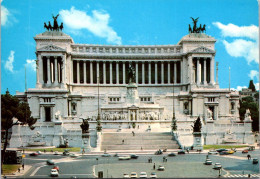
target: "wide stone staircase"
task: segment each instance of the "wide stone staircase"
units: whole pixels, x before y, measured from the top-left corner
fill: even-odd
[[[107,150],[138,150],[151,150],[166,149],[164,148],[171,149],[177,149],[180,147],[177,143],[177,141],[173,140],[173,138],[170,132],[150,132],[136,133],[135,133],[134,137],[132,133],[112,132],[110,133],[103,133],[102,136],[101,149],[102,151]]]

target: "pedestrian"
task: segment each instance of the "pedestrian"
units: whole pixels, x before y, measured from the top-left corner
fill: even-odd
[[[163,158],[163,162],[165,162],[165,155]]]
[[[209,157],[209,155],[207,155],[206,158],[207,160]]]
[[[167,158],[166,157],[165,162],[167,162]]]
[[[189,148],[187,148],[187,152],[189,155]]]
[[[22,165],[23,171],[24,169],[24,162]]]
[[[18,168],[18,172],[20,173],[20,168]]]
[[[142,150],[143,150],[142,146],[141,149]]]
[[[251,158],[251,157],[248,153],[247,157],[249,161]]]
[[[155,164],[154,162],[153,168],[155,171]]]
[[[124,144],[124,140],[122,140],[123,145]]]
[[[252,175],[248,174],[248,178],[251,178],[251,176]]]

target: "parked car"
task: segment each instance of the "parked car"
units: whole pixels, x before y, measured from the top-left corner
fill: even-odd
[[[117,158],[120,160],[130,160],[132,158],[128,155],[124,156],[121,156]]]
[[[249,150],[246,149],[242,150],[242,153],[248,153],[248,151]]]
[[[185,154],[185,150],[181,150],[177,152],[179,153],[177,154]]]
[[[123,174],[123,178],[130,178],[129,174]]]
[[[227,153],[230,154],[234,154],[236,152],[233,150],[228,150]]]
[[[78,157],[76,154],[72,153],[68,154],[70,155],[70,157],[74,158]]]
[[[55,165],[55,162],[52,160],[48,160],[45,162],[49,165]]]
[[[223,166],[219,163],[215,163],[214,167],[212,168],[215,169],[221,169],[222,167]]]
[[[116,157],[120,156],[116,153],[112,156]]]
[[[139,178],[147,178],[147,173],[145,172],[140,172],[140,174]]]
[[[254,164],[258,164],[258,162],[259,162],[257,158],[254,158],[252,162]]]
[[[131,172],[130,177],[131,178],[137,178],[138,176],[136,172]]]
[[[138,159],[139,156],[134,154],[132,154],[130,155],[131,159]]]
[[[51,169],[56,169],[59,173],[59,166],[55,166]]]
[[[56,151],[55,150],[54,155],[59,155],[58,151]]]
[[[165,167],[161,165],[159,165],[158,170],[160,171],[164,171],[165,169]]]
[[[150,178],[157,178],[157,176],[155,172],[152,172],[150,176]]]
[[[70,150],[65,149],[63,153],[64,156],[68,156],[70,154],[69,151]]]
[[[35,152],[39,154],[37,155],[41,155],[43,153],[40,151]]]
[[[171,156],[176,156],[176,154],[172,152],[173,153],[169,153],[168,156],[173,157]]]
[[[58,177],[59,174],[57,170],[55,169],[51,169],[51,171],[50,175],[54,177]]]
[[[248,149],[248,151],[251,151],[255,150],[255,146],[249,146]]]
[[[228,155],[229,154],[228,151],[223,151],[218,154],[222,155]]]
[[[211,159],[206,159],[205,163],[203,164],[208,165],[212,165],[212,163]]]
[[[229,150],[222,148],[215,150],[220,153],[220,152],[227,151]]]
[[[35,152],[28,154],[31,156],[38,156],[39,154]]]
[[[213,155],[220,154],[215,150],[210,150],[208,153],[208,154]]]
[[[101,157],[111,157],[111,154],[107,153],[105,153],[101,155],[103,156]]]
[[[155,155],[159,155],[163,154],[162,150],[160,149],[156,151],[155,154]]]

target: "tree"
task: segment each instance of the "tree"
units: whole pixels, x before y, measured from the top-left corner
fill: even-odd
[[[255,84],[254,86],[253,80],[250,80],[248,89],[251,89],[254,93],[256,91]]]
[[[35,118],[31,117],[31,113],[30,108],[27,102],[20,102],[18,98],[15,96],[10,95],[9,91],[7,89],[6,94],[2,95],[1,96],[1,129],[5,131],[5,138],[3,151],[1,159],[1,166],[2,168],[8,141],[8,130],[19,123],[23,125],[29,124],[28,125],[32,131],[34,129],[33,124],[37,121]]]
[[[194,120],[194,126],[192,126],[193,128],[193,133],[197,132],[201,132],[202,124],[199,116],[195,122]]]

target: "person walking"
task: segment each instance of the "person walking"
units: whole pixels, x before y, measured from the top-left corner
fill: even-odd
[[[153,169],[154,171],[155,169],[155,164],[154,162]]]
[[[20,173],[20,168],[18,168],[18,172]]]
[[[24,162],[22,165],[23,171],[24,169]]]
[[[249,161],[251,158],[251,157],[248,153],[247,157]]]

